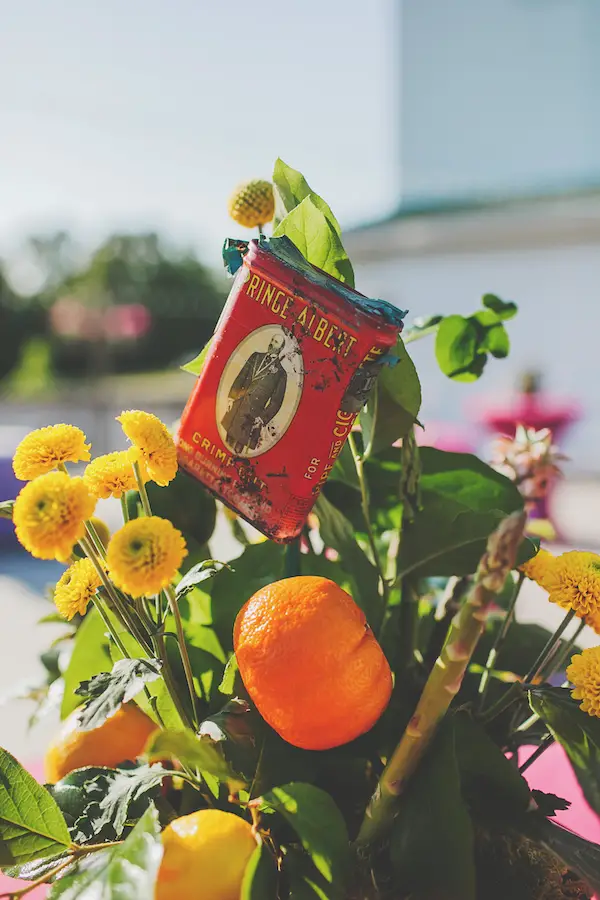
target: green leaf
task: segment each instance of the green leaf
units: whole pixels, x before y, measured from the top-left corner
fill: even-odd
[[[504,301],[492,294],[485,294],[482,298],[482,302],[483,306],[493,311],[500,319],[505,320],[513,318],[516,314],[518,310],[516,303]]]
[[[233,770],[226,760],[220,742],[215,740],[207,734],[196,736],[191,730],[183,731],[162,730],[155,733],[150,739],[146,749],[146,753],[150,761],[161,760],[168,758],[176,759],[185,766],[209,773],[220,780],[236,786],[238,790],[246,785],[246,780]]]
[[[377,631],[382,611],[378,588],[378,573],[356,541],[354,529],[349,520],[321,493],[313,509],[319,520],[320,533],[326,547],[334,548],[340,555],[343,568],[351,575],[356,585],[355,601],[363,610],[372,628]]]
[[[526,780],[511,763],[481,725],[474,721],[470,713],[465,710],[459,710],[453,717],[452,721],[455,737],[455,752],[462,785],[462,792],[471,806],[480,809],[483,815],[488,814],[517,817],[529,809],[531,794]]]
[[[80,861],[74,871],[53,884],[48,895],[48,900],[121,900],[154,900],[156,879],[163,853],[157,811],[151,806],[144,814],[124,843],[110,849],[91,854]]]
[[[235,779],[239,780],[239,776],[248,783],[252,782],[258,760],[258,747],[263,738],[262,732],[263,728],[262,720],[246,701],[239,698],[232,698],[220,711],[209,716],[201,722],[198,732],[199,738],[211,741],[213,747],[218,750]]]
[[[87,614],[76,634],[73,651],[68,665],[64,675],[65,688],[61,708],[61,718],[65,718],[82,703],[82,699],[74,692],[81,682],[90,679],[94,676],[111,668],[111,659],[108,649],[108,639],[106,635],[106,626],[96,609],[92,608]]]
[[[153,514],[170,520],[187,538],[191,537],[200,545],[206,544],[212,535],[216,521],[216,502],[199,481],[180,469],[173,481],[163,487],[149,481],[146,487]]]
[[[91,731],[103,724],[106,720],[116,713],[120,706],[136,697],[146,684],[160,678],[161,662],[155,659],[121,659],[115,663],[110,673],[106,672],[94,676],[88,681],[83,681],[76,690],[77,694],[88,698],[79,716],[79,728],[83,731]]]
[[[234,693],[235,685],[239,671],[237,660],[235,654],[232,654],[226,664],[222,680],[219,686],[219,691],[225,695],[230,695]]]
[[[396,881],[408,896],[414,892],[421,896],[442,896],[448,900],[475,900],[474,838],[471,820],[461,794],[461,785],[454,747],[454,738],[452,726],[448,722],[440,731],[430,749],[406,787],[392,831],[390,853]]]
[[[587,801],[596,813],[600,814],[600,719],[589,715],[581,710],[577,701],[572,699],[568,688],[542,686],[529,689],[530,704],[534,712],[540,716],[556,739],[564,747]]]
[[[317,870],[306,853],[294,847],[284,847],[283,871],[290,887],[289,900],[334,900],[337,894],[333,886],[329,884]]]
[[[71,844],[71,840],[65,819],[50,793],[33,778],[7,751],[0,748],[0,865],[5,866],[25,863],[44,857],[58,854]]]
[[[313,785],[296,782],[275,788],[263,796],[264,806],[276,810],[285,818],[294,830],[318,871],[330,886],[327,897],[344,897],[350,866],[350,851],[348,835],[343,817],[335,803],[328,794]]]
[[[212,342],[212,338],[210,339],[198,355],[187,363],[181,366],[182,370],[195,376],[199,376],[204,366],[208,354],[211,348]]]
[[[415,577],[465,575],[474,572],[485,547],[488,536],[505,516],[523,507],[523,499],[514,484],[473,455],[447,452],[424,446],[420,451],[422,508],[404,529],[398,562],[399,577],[413,572]]]
[[[267,541],[248,546],[239,557],[232,561],[233,569],[222,569],[211,582],[211,612],[213,626],[224,652],[233,651],[232,636],[235,619],[241,608],[253,594],[261,588],[283,577],[284,555],[283,546]]]
[[[310,197],[306,197],[300,204],[287,214],[274,231],[274,237],[286,235],[302,254],[308,262],[341,281],[353,286],[354,280],[348,256],[344,249],[339,236],[322,211],[318,208]]]
[[[246,867],[241,887],[240,900],[277,900],[277,872],[272,854],[268,850],[262,841],[252,855]]]
[[[8,500],[0,502],[0,519],[6,519],[12,521],[13,516],[13,512],[15,501],[13,500]]]
[[[213,559],[204,560],[188,570],[176,587],[176,594],[178,601],[196,586],[206,580],[212,577],[224,567],[231,568],[228,564],[214,560]]]
[[[394,353],[400,361],[394,367],[384,366],[378,378],[376,387],[360,415],[365,444],[365,455],[369,456],[390,445],[400,438],[404,437],[416,422],[421,404],[421,385],[413,362],[399,336]]]
[[[485,362],[485,356],[478,358],[484,361],[477,363],[477,353],[478,337],[475,325],[471,320],[459,315],[453,315],[444,318],[438,327],[435,344],[435,353],[440,368],[445,375],[457,381],[472,381],[477,379],[481,373],[478,366],[482,369]]]
[[[341,229],[337,220],[328,204],[310,188],[303,175],[278,158],[274,164],[273,179],[276,195],[276,201],[280,199],[284,214],[279,216],[280,220],[285,214],[290,212],[308,196],[314,204],[324,215],[337,234],[341,237]]]
[[[507,331],[503,325],[500,323],[489,328],[486,333],[480,345],[482,349],[487,351],[496,358],[500,359],[505,358],[509,355],[510,347],[510,340]]]
[[[45,857],[20,865],[9,866],[2,869],[3,874],[10,878],[28,881],[35,881],[46,876],[60,864],[73,857],[66,848],[61,853]],[[2,851],[2,842],[0,842],[0,859]]]

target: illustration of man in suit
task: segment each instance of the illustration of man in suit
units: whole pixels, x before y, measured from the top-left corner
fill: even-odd
[[[263,430],[280,410],[284,399],[287,383],[287,375],[279,358],[285,344],[285,338],[281,335],[275,335],[271,339],[266,352],[253,352],[248,359],[232,383],[228,396],[230,403],[221,423],[226,432],[226,442],[235,454],[242,454],[245,449],[254,450],[258,447]]]

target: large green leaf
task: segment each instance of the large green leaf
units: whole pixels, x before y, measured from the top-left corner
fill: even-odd
[[[323,876],[328,886],[328,897],[343,897],[350,866],[350,853],[348,835],[344,820],[339,810],[329,795],[313,785],[297,782],[274,788],[263,796],[264,805],[279,812],[288,822],[296,833],[318,872]]]
[[[335,229],[330,223],[325,215],[315,204],[311,197],[307,196],[280,222],[274,232],[274,237],[286,235],[302,254],[308,262],[343,282],[353,286],[354,282],[353,275],[348,256]]]
[[[187,537],[191,537],[201,546],[207,543],[213,533],[216,520],[216,502],[199,481],[180,469],[173,481],[163,488],[150,481],[146,486],[153,514],[168,519]]]
[[[220,740],[215,740],[210,733],[205,732],[197,736],[190,730],[182,731],[159,730],[151,736],[146,751],[148,758],[152,761],[170,758],[175,759],[184,765],[207,773],[239,789],[246,786],[246,780],[239,773],[235,772],[227,760]]]
[[[199,739],[210,741],[212,746],[221,754],[230,771],[238,778],[237,772],[247,783],[251,782],[255,773],[259,754],[259,747],[262,743],[264,722],[245,700],[235,697],[226,703],[224,707],[201,722],[198,732]]]
[[[277,900],[277,871],[273,856],[262,841],[252,855],[247,865],[241,887],[240,900]]]
[[[41,858],[58,854],[71,844],[71,840],[65,819],[55,801],[47,790],[42,786],[5,750],[0,748],[0,866],[19,865]]]
[[[440,731],[434,743],[404,791],[392,832],[390,852],[397,882],[408,896],[414,892],[420,896],[442,896],[448,900],[475,900],[475,873],[473,852],[474,838],[471,820],[462,797],[458,765],[455,754],[453,729],[449,721]]]
[[[239,557],[231,561],[233,570],[225,569],[216,574],[212,580],[211,601],[211,610],[213,627],[225,652],[233,650],[232,633],[235,619],[240,609],[253,594],[261,588],[283,577],[284,553],[283,546],[267,541],[248,546]]]
[[[600,814],[600,719],[583,712],[576,701],[572,699],[568,688],[541,686],[530,689],[529,694],[531,707],[544,721],[553,735],[566,751],[576,776],[589,803],[596,813]]]
[[[64,674],[64,693],[61,708],[61,717],[65,718],[84,701],[75,693],[76,689],[81,682],[111,668],[111,659],[108,649],[108,639],[106,635],[106,627],[100,615],[96,609],[92,608],[87,614],[76,634],[73,651],[67,668]]]
[[[350,574],[356,584],[355,601],[363,610],[372,628],[377,631],[382,613],[382,606],[378,591],[378,573],[356,540],[353,526],[340,510],[322,494],[318,498],[314,510],[319,520],[321,536],[326,546],[335,549],[340,555],[343,569]]]
[[[156,880],[163,852],[158,817],[155,807],[150,807],[124,842],[116,847],[91,854],[80,861],[74,871],[53,884],[48,895],[48,900],[121,900],[154,900]]]
[[[105,672],[95,675],[89,680],[82,682],[76,690],[77,694],[87,698],[79,717],[79,728],[83,731],[89,731],[98,728],[120,708],[123,704],[137,696],[147,684],[160,678],[161,661],[154,659],[121,659],[114,663],[111,672]]]
[[[422,468],[421,484],[422,508],[416,515],[414,521],[404,526],[398,564],[399,575],[413,574],[417,577],[461,575],[473,573],[485,549],[488,536],[505,516],[523,507],[523,500],[515,484],[473,455],[446,452],[432,448],[421,448],[420,457]]]
[[[341,236],[341,229],[337,220],[328,204],[317,194],[311,189],[303,175],[279,158],[275,162],[273,174],[273,181],[275,189],[277,207],[281,205],[281,209],[276,209],[280,220],[297,206],[308,196],[314,204],[325,216],[336,232]]]
[[[367,457],[405,436],[415,423],[421,406],[421,385],[413,362],[399,336],[395,350],[399,361],[394,367],[384,366],[365,409],[360,414]]]

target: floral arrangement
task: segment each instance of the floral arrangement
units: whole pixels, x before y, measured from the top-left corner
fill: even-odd
[[[124,411],[118,418],[131,447],[93,458],[84,433],[68,424],[34,430],[16,449],[13,471],[25,484],[16,499],[0,505],[22,545],[36,558],[60,560],[68,566],[54,589],[55,617],[69,624],[69,633],[44,656],[48,682],[34,691],[38,712],[58,706],[64,721],[45,758],[47,785],[40,784],[7,752],[0,749],[0,865],[5,873],[28,882],[5,896],[19,898],[45,883],[50,900],[216,898],[224,900],[334,900],[381,897],[462,900],[590,898],[600,887],[600,848],[556,824],[552,819],[570,800],[530,789],[522,772],[554,741],[562,745],[591,807],[600,813],[600,647],[576,652],[576,638],[586,623],[600,631],[600,556],[575,550],[555,557],[528,536],[527,504],[558,472],[551,436],[520,431],[500,446],[492,467],[474,456],[417,446],[421,387],[406,346],[432,334],[441,371],[465,382],[480,377],[489,358],[508,355],[506,324],[517,308],[489,293],[472,316],[436,316],[417,322],[398,339],[399,366],[384,369],[298,539],[287,546],[262,539],[178,467],[176,443],[165,424],[144,411]],[[278,160],[272,183],[255,181],[235,191],[229,210],[240,224],[261,229],[276,215],[278,234],[289,234],[309,262],[343,280],[352,272],[330,209],[298,173]],[[566,614],[555,634],[517,620],[519,592],[527,579],[537,582]],[[237,558],[215,561],[211,551],[217,516],[224,518],[240,546]],[[94,516],[98,499],[120,499],[124,524],[113,534]],[[563,637],[573,619],[582,623],[572,638]],[[538,747],[526,760],[520,752],[525,744]]]

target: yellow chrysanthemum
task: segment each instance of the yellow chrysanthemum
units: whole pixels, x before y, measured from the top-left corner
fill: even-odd
[[[549,600],[568,610],[574,610],[579,617],[584,618],[600,611],[600,555],[591,552],[579,551],[569,551],[556,558],[545,579],[543,586],[549,593]]]
[[[144,482],[148,480],[144,463],[140,461],[140,451],[134,446],[125,451],[118,451],[97,457],[86,468],[83,477],[90,492],[99,499],[105,499],[111,496],[119,499],[126,491],[138,489],[133,468],[134,461],[140,462],[140,468]]]
[[[85,558],[75,562],[66,570],[56,585],[54,595],[54,602],[59,613],[65,620],[70,620],[78,613],[83,616],[89,604],[97,589],[102,582],[93,564],[89,559]]]
[[[519,567],[520,571],[524,573],[526,577],[534,581],[541,586],[545,588],[556,561],[556,557],[545,549],[540,548],[535,556]]]
[[[96,501],[90,494],[82,478],[71,478],[63,472],[51,472],[34,479],[22,489],[15,502],[13,517],[17,537],[21,543],[33,556],[43,559],[55,559],[65,562],[70,558],[74,544],[83,537],[85,530],[85,521],[93,514]]]
[[[117,419],[121,424],[123,431],[139,452],[143,463],[147,471],[148,479],[153,481],[162,486],[167,485],[176,476],[178,465],[176,448],[172,437],[165,425],[154,415],[143,411],[131,410],[122,413]]]
[[[600,608],[599,610],[585,617],[585,621],[587,625],[593,629],[596,634],[600,634]]]
[[[68,462],[88,461],[90,457],[90,445],[86,443],[86,436],[78,427],[66,424],[57,424],[35,430],[28,434],[17,447],[13,460],[14,473],[19,480],[28,481],[55,469],[61,464]]]
[[[134,597],[156,594],[171,583],[187,553],[185,541],[181,533],[167,520],[155,516],[138,518],[127,523],[112,536],[107,552],[108,572],[115,585]]]
[[[259,179],[254,179],[237,186],[228,201],[228,211],[233,220],[244,227],[251,228],[262,226],[271,221],[274,215],[274,194],[271,182]]]
[[[600,647],[594,647],[583,650],[581,654],[574,655],[566,671],[567,678],[574,685],[570,695],[575,699],[582,701],[580,705],[582,710],[590,715],[600,717]]]

